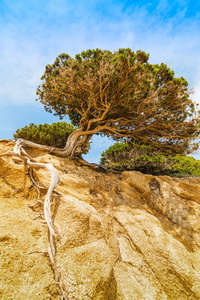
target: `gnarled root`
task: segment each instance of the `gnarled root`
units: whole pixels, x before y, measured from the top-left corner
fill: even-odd
[[[63,291],[61,282],[59,280],[59,275],[56,266],[55,257],[56,253],[55,250],[54,237],[55,233],[54,231],[51,213],[51,202],[52,194],[54,190],[58,185],[59,181],[59,175],[53,165],[49,163],[45,164],[46,163],[39,163],[32,159],[26,152],[23,148],[24,145],[27,145],[26,141],[18,139],[15,143],[15,147],[14,145],[13,151],[7,151],[0,154],[0,156],[13,156],[14,161],[18,161],[24,162],[24,165],[31,171],[28,173],[32,174],[32,169],[46,168],[50,172],[51,176],[51,180],[50,185],[47,192],[44,203],[44,213],[45,219],[47,223],[49,232],[49,240],[48,253],[54,274],[56,282],[57,282],[61,290],[62,294],[62,299],[68,299],[64,291]],[[28,142],[29,147],[33,146],[33,148],[39,148],[43,149],[48,147],[45,146],[34,144],[41,147],[35,147]],[[30,177],[34,185],[38,188],[38,185],[32,175]],[[0,140],[0,142],[8,142],[10,145],[10,140]]]

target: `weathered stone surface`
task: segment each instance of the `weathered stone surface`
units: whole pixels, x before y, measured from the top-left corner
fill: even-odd
[[[144,175],[138,172],[124,172],[120,174],[109,172],[101,172],[72,161],[67,158],[58,158],[32,150],[32,154],[39,162],[51,162],[58,169],[61,179],[52,203],[52,212],[56,236],[56,263],[61,282],[68,299],[87,300],[91,299],[98,300],[129,300],[194,299],[200,299],[200,178],[177,179],[164,176],[158,176]],[[35,203],[38,196],[28,177],[23,175],[23,165],[13,163],[11,158],[0,158],[0,227],[0,252],[1,256],[0,283],[0,299],[61,299],[60,289],[56,284],[46,251],[48,246],[47,229],[44,219],[40,217],[40,207],[38,203],[33,207],[27,206]],[[47,171],[39,170],[34,177],[47,187],[50,178]],[[22,186],[26,177],[26,186],[24,191],[19,190]],[[43,202],[45,193],[41,191],[41,199]]]

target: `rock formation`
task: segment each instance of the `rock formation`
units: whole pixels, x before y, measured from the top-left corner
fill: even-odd
[[[56,235],[56,263],[59,277],[66,299],[72,300],[157,300],[168,299],[187,300],[200,299],[200,178],[186,178],[182,179],[159,176],[145,175],[139,172],[124,172],[120,173],[92,168],[66,158],[59,158],[33,149],[28,152],[39,162],[45,163],[50,161],[58,171],[60,176],[60,182],[53,197],[51,207]],[[62,299],[61,290],[54,279],[54,275],[47,252],[48,242],[47,226],[43,216],[43,203],[46,190],[40,190],[40,196],[26,173],[24,176],[24,168],[23,164],[13,162],[12,157],[0,157],[0,295],[0,299],[6,300],[49,299]],[[50,179],[47,170],[40,169],[34,175],[41,185],[48,186]]]

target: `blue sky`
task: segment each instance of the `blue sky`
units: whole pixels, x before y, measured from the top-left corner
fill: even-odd
[[[58,54],[65,52],[73,56],[77,53],[90,48],[108,49],[112,51],[124,47],[129,47],[133,50],[143,50],[150,53],[150,63],[165,63],[174,70],[177,77],[184,76],[195,91],[191,98],[199,103],[200,97],[200,0],[178,0],[170,1],[166,0],[142,1],[104,0],[100,1],[90,0],[75,1],[63,0],[4,0],[0,0],[0,105],[0,138],[12,138],[12,134],[18,129],[32,122],[38,124],[57,122],[60,119],[46,112],[41,104],[35,101],[36,97],[35,93],[41,77],[44,71],[45,65],[53,63]],[[92,162],[98,162],[101,152],[111,145],[112,141],[95,136],[93,140],[92,147],[87,159]]]

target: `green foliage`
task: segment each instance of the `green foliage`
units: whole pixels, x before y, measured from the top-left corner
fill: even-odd
[[[124,152],[125,151],[129,149],[131,147],[126,143],[122,143],[118,142],[108,148],[105,152],[102,152],[101,157],[101,161],[103,164],[103,160],[104,160],[106,156],[111,156],[115,154],[116,153]]]
[[[32,123],[28,124],[30,125],[17,130],[13,135],[13,136],[15,140],[20,138],[34,142],[39,144],[46,145],[59,148],[64,148],[68,137],[76,128],[76,127],[72,125],[65,122],[56,122],[56,123],[39,125],[35,125]]]
[[[172,167],[173,173],[184,174],[195,176],[200,176],[200,160],[197,160],[192,157],[189,157],[179,156],[178,155],[174,157],[173,163]]]
[[[103,164],[109,159],[118,161],[121,157],[125,158],[123,159],[128,161],[130,157],[131,159],[135,158],[139,156],[144,157],[147,155],[149,157],[153,153],[157,153],[150,145],[146,145],[133,142],[131,143],[124,143],[118,142],[113,145],[109,147],[106,151],[102,152],[101,156],[100,163]]]
[[[154,150],[148,145],[141,145],[134,143],[130,144],[126,143],[115,143],[113,146],[109,147],[106,151],[102,153],[100,163],[103,165],[114,167],[123,170],[134,170],[139,171],[143,173],[157,175],[183,176],[200,176],[200,160],[197,160],[192,157],[185,156],[179,155],[171,156],[167,156],[163,154],[158,151]]]

